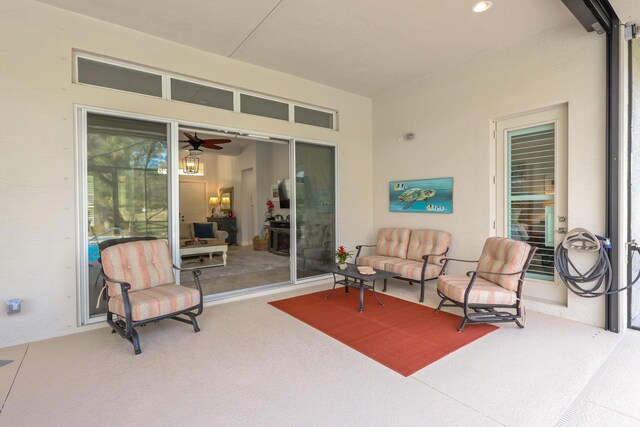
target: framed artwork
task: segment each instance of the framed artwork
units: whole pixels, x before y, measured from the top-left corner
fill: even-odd
[[[453,177],[447,178],[426,179],[418,180],[394,181],[389,182],[389,212],[440,213],[447,214],[453,213]]]
[[[275,185],[271,185],[271,200],[274,202],[278,202],[279,200],[279,193],[278,186],[276,183]]]

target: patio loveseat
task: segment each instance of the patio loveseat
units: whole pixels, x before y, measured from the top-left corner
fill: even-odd
[[[441,261],[448,251],[451,235],[447,232],[438,230],[424,229],[392,228],[381,228],[378,233],[377,245],[358,245],[355,262],[358,265],[366,265],[376,269],[386,270],[397,274],[396,278],[407,281],[412,285],[416,282],[420,282],[421,287],[419,301],[423,303],[425,281],[437,279],[442,270]],[[361,250],[366,247],[376,247],[374,255],[361,256]],[[386,283],[383,291],[386,291]]]

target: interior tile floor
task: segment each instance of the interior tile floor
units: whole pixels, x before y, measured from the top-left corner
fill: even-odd
[[[0,369],[0,425],[47,426],[125,425],[129,426],[224,425],[245,426],[360,425],[364,426],[413,425],[552,426],[640,425],[640,371],[636,368],[640,347],[640,332],[612,334],[595,327],[529,311],[525,330],[509,324],[406,378],[267,304],[267,302],[331,287],[328,282],[306,285],[234,301],[220,302],[208,307],[199,319],[202,331],[196,335],[188,325],[168,320],[141,329],[142,354],[135,356],[129,343],[103,328],[82,333],[0,349],[0,360],[14,360]],[[389,293],[416,302],[418,288],[394,280]],[[438,300],[430,285],[426,303],[433,307]]]

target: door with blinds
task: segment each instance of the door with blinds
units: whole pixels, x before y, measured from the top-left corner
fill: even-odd
[[[564,237],[568,226],[567,209],[567,161],[566,106],[496,122],[496,151],[497,155],[496,192],[497,197],[496,220],[496,234],[525,242],[537,248],[527,276],[527,284],[524,289],[525,297],[562,304],[567,303],[567,292],[556,276],[554,266],[555,249]]]

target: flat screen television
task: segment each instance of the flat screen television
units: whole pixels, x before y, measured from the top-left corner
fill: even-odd
[[[290,209],[290,202],[289,179],[285,178],[278,182],[279,206],[282,209]]]

